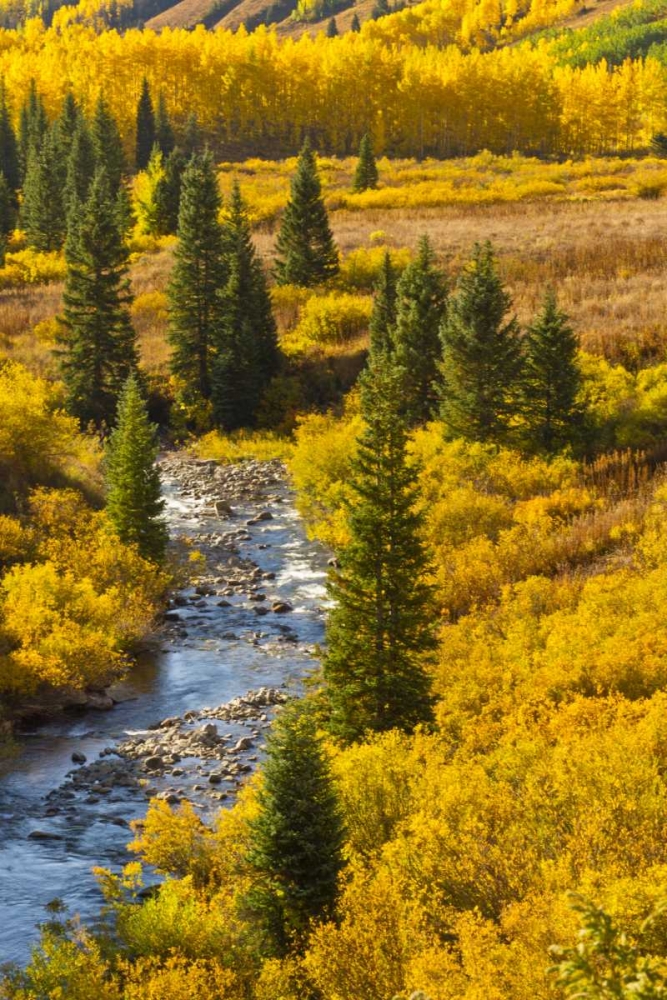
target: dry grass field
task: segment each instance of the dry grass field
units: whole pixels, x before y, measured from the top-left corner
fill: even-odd
[[[383,165],[379,206],[349,197],[352,161],[321,161],[333,232],[344,259],[359,248],[413,249],[420,235],[427,234],[452,283],[475,241],[492,241],[521,323],[529,320],[549,283],[553,285],[586,350],[633,370],[666,360],[667,324],[664,307],[667,255],[664,234],[667,228],[667,198],[660,197],[665,168],[663,161],[590,161],[586,164],[541,164],[531,160],[491,158],[484,154],[472,161],[418,164],[408,161]],[[56,283],[0,289],[0,351],[45,374],[52,370],[53,320],[60,309],[62,286]],[[153,374],[164,372],[168,360],[166,290],[172,259],[171,248],[141,255],[132,267],[133,320],[139,335],[144,365]],[[238,175],[256,221],[255,240],[267,267],[271,268],[280,208],[287,196],[292,163],[222,164],[221,185],[225,193]],[[277,301],[277,317],[283,333],[296,324],[303,300]],[[446,185],[466,197],[455,204],[431,204]],[[344,345],[327,345],[326,353],[358,352],[361,341],[356,334]],[[389,192],[406,194],[421,204],[386,207]],[[552,190],[544,185],[560,184],[562,195],[526,196],[532,190]],[[646,197],[646,177],[655,179]],[[498,194],[498,201],[486,201],[489,192]]]

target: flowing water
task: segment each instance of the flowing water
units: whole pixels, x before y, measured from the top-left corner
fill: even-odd
[[[326,554],[320,546],[307,540],[284,478],[274,475],[269,483],[233,501],[234,517],[226,520],[212,513],[210,501],[173,473],[167,462],[163,478],[171,534],[210,537],[211,533],[236,530],[238,555],[274,577],[261,583],[270,608],[274,601],[289,602],[293,610],[282,616],[269,612],[260,616],[248,594],[229,596],[229,607],[219,607],[219,595],[195,600],[192,589],[182,592],[188,603],[178,608],[179,624],[142,657],[128,680],[112,693],[121,700],[110,712],[88,711],[64,715],[19,735],[19,753],[0,779],[0,962],[24,961],[37,937],[36,923],[45,919],[44,906],[55,898],[62,900],[69,912],[90,919],[100,907],[100,895],[91,868],[99,864],[116,870],[127,861],[128,821],[145,814],[146,789],[115,787],[104,797],[78,795],[66,781],[74,752],[85,754],[88,763],[109,754],[131,734],[142,733],[166,717],[217,705],[264,686],[294,688],[313,667],[313,647],[323,639]],[[246,523],[267,509],[273,517],[246,527]],[[166,787],[167,777],[152,781],[152,793]],[[230,736],[241,732],[242,726],[224,724]],[[220,802],[199,803],[204,814]]]

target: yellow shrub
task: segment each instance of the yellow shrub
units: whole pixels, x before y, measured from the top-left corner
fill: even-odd
[[[0,467],[6,480],[0,487],[0,504],[3,485],[8,494],[24,491],[26,487],[37,482],[47,482],[57,476],[71,475],[75,478],[87,478],[97,462],[99,453],[93,442],[79,435],[76,421],[61,410],[59,393],[51,384],[31,374],[21,365],[11,362],[0,363]]]
[[[125,670],[127,647],[148,631],[167,581],[163,573],[143,559],[133,547],[120,545],[103,515],[91,512],[77,492],[38,490],[31,499],[32,529],[36,553],[41,562],[14,566],[0,581],[4,637],[9,649],[1,668],[0,689],[17,693],[32,692],[42,684],[80,688],[105,685]]]
[[[291,456],[293,446],[289,439],[270,432],[250,431],[240,431],[229,434],[224,434],[218,431],[212,431],[198,439],[194,447],[196,454],[201,458],[215,460],[223,464],[229,464],[251,459],[262,461],[280,460],[287,461]]]
[[[291,332],[282,338],[282,347],[287,353],[294,354],[313,347],[335,346],[358,337],[367,330],[372,310],[372,300],[370,296],[362,296],[343,293],[331,293],[323,295],[314,295],[307,300],[300,311],[298,324]]]
[[[344,543],[348,536],[344,503],[351,496],[348,484],[350,465],[356,446],[356,440],[362,426],[361,417],[352,416],[344,420],[336,420],[333,416],[313,414],[303,418],[297,427],[295,449],[289,463],[290,472],[297,491],[297,503],[311,534],[334,547]]]
[[[411,261],[412,253],[409,248],[397,249],[390,249],[382,245],[369,248],[361,247],[351,251],[345,256],[341,266],[339,281],[342,288],[368,292],[372,291],[377,281],[386,253],[389,252],[395,272],[399,275]]]
[[[189,1000],[205,996],[207,1000],[237,1000],[241,987],[235,974],[215,960],[198,959],[193,961],[177,956],[171,956],[162,961],[157,958],[141,958],[131,965],[123,963],[120,970],[124,975],[123,1000]]]
[[[42,284],[64,280],[66,272],[66,266],[63,254],[57,251],[42,252],[29,248],[12,253],[7,253],[5,267],[0,268],[0,288],[7,288],[18,287],[28,284]]]

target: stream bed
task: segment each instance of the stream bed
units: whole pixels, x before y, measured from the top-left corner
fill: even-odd
[[[316,665],[314,648],[323,640],[327,552],[306,538],[280,463],[247,463],[227,467],[174,454],[161,461],[166,514],[172,537],[184,536],[205,559],[196,583],[175,595],[156,640],[139,660],[128,679],[110,690],[114,708],[67,713],[18,734],[19,752],[0,779],[0,962],[24,962],[38,936],[36,925],[47,918],[43,907],[58,898],[70,912],[91,919],[102,902],[92,868],[99,865],[117,870],[128,861],[129,821],[143,817],[149,797],[156,796],[175,804],[187,798],[204,818],[233,801],[235,791],[260,759],[272,711]]]

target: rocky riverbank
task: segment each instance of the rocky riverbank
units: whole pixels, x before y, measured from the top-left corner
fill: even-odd
[[[285,470],[279,462],[248,462],[235,466],[219,466],[216,462],[195,460],[180,454],[170,454],[161,461],[163,475],[177,491],[179,508],[171,511],[172,538],[196,552],[196,572],[188,587],[172,595],[156,633],[156,640],[178,645],[227,618],[236,626],[221,630],[220,638],[228,643],[243,642],[266,649],[299,645],[299,635],[288,621],[294,607],[276,588],[276,571],[263,569],[257,559],[242,553],[254,540],[257,553],[269,551],[273,542],[254,539],[254,530],[266,534],[285,501]],[[212,809],[233,794],[260,759],[273,708],[288,699],[286,690],[273,686],[264,686],[214,707],[204,705],[153,722],[100,749],[94,761],[78,750],[71,755],[74,766],[64,782],[45,795],[43,818],[78,818],[81,808],[156,797],[174,805],[186,799],[202,810]],[[72,702],[80,708],[108,709],[124,696],[113,687],[107,692],[86,692]],[[66,835],[40,827],[27,834],[33,840],[61,839]],[[125,817],[115,814],[108,822],[127,826]]]

